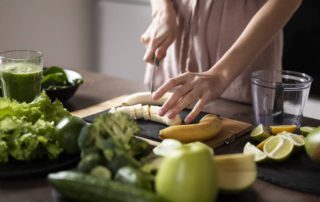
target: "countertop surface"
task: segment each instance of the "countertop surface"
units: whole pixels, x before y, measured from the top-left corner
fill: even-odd
[[[85,71],[78,70],[84,77],[85,83],[81,86],[75,96],[70,99],[66,106],[69,110],[73,111],[85,108],[119,96],[141,91],[146,90],[142,84],[117,78]],[[302,201],[320,201],[320,197],[318,196],[295,191],[277,186],[257,179],[252,188],[240,194],[228,196],[220,196],[217,201],[260,201],[258,202],[285,201],[295,202]],[[51,188],[48,184],[45,178],[40,178],[28,180],[0,181],[0,202],[18,202],[22,201],[27,202],[48,202],[53,201]],[[252,110],[251,106],[219,99],[211,103],[206,107],[205,111],[221,115],[222,116],[246,122],[251,122],[252,118]],[[231,151],[232,145],[227,146],[229,147],[224,146],[215,151],[220,154],[224,153],[228,153]],[[307,123],[320,125],[320,121],[306,119]]]

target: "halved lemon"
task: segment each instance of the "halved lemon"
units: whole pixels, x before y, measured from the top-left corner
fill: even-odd
[[[261,124],[258,125],[258,126],[254,128],[250,134],[251,137],[256,140],[260,142],[264,140],[270,136],[270,134],[266,127]]]
[[[272,134],[276,135],[277,134],[285,131],[288,132],[295,132],[295,131],[297,128],[297,126],[293,124],[294,125],[278,125],[270,126],[270,130]]]
[[[255,163],[256,162],[262,162],[266,160],[267,158],[267,154],[266,154],[262,151],[259,149],[254,145],[249,142],[248,141],[244,147],[243,152],[245,154],[253,154],[254,156]]]
[[[294,147],[294,144],[289,140],[278,135],[278,136],[271,137],[264,145],[263,149],[264,153],[266,153],[268,157],[269,158],[276,161],[282,161],[288,158],[292,152]]]

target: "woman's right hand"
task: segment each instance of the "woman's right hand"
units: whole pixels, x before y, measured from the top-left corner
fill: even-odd
[[[158,5],[153,8],[154,11],[152,17],[152,21],[148,28],[145,32],[141,37],[141,42],[146,46],[146,51],[143,60],[146,62],[153,64],[154,62],[154,55],[161,61],[166,55],[167,49],[176,38],[177,30],[176,14],[172,5],[172,3],[167,3],[167,4],[159,6]],[[167,1],[162,1],[165,2]]]

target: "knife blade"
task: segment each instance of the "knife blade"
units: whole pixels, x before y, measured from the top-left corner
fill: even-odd
[[[151,84],[150,93],[152,97],[152,94],[155,90],[155,86],[154,82],[157,70],[158,70],[160,64],[160,60],[156,57],[154,57],[154,63],[152,71],[152,77]]]

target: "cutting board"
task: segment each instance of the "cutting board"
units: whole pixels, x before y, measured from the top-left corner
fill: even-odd
[[[228,144],[233,142],[238,137],[248,132],[251,128],[251,124],[235,120],[222,117],[220,117],[222,121],[222,131],[221,131],[213,138],[205,142],[208,145],[213,148],[216,148],[225,144]],[[72,112],[73,115],[83,118],[105,111],[113,107],[115,107],[120,106],[123,100],[126,96],[121,96],[101,103],[87,108]],[[155,145],[159,144],[159,141],[156,141],[145,136],[143,137],[138,137],[144,139],[148,142],[153,145]]]

